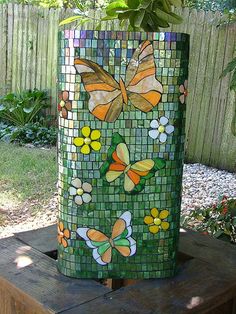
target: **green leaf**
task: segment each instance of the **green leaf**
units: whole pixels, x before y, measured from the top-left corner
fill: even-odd
[[[162,0],[163,8],[164,11],[168,13],[171,12],[171,6],[169,2],[167,1],[169,0]]]
[[[168,0],[170,4],[176,7],[181,7],[182,5],[182,1],[180,0]]]
[[[138,0],[127,0],[127,4],[129,8],[133,9],[137,9],[138,5],[139,7],[140,1]]]
[[[61,21],[59,24],[59,26],[65,25],[73,22],[82,18],[84,17],[80,15],[76,15],[78,16],[73,16]]]
[[[234,136],[236,136],[236,111],[235,113],[231,123],[231,131]]]
[[[154,13],[150,13],[148,22],[152,27],[154,31],[158,31],[159,29],[159,27],[166,28],[170,27],[169,26],[169,23],[165,21],[159,17]]]
[[[226,67],[223,71],[220,77],[221,78],[225,77],[226,75],[235,69],[236,69],[236,56],[232,61],[228,63]]]
[[[105,21],[117,19],[118,17],[118,15],[114,15],[116,16],[106,16],[101,19],[101,21]]]
[[[116,1],[109,4],[106,8],[106,14],[109,16],[113,16],[122,11],[124,11],[128,9],[129,9],[129,8],[125,2],[126,1],[119,0],[121,1]]]
[[[230,90],[235,90],[236,92],[236,66],[233,74],[233,75],[231,79],[230,86]]]
[[[176,24],[181,24],[183,21],[183,19],[179,16],[176,14],[172,12],[168,13],[163,11],[159,9],[156,9],[155,12],[157,16],[158,17],[159,17],[163,20],[169,23]]]
[[[145,15],[145,10],[141,10],[139,11],[138,11],[134,18],[134,27],[135,27],[139,28],[141,25]]]
[[[140,8],[146,9],[151,5],[151,1],[149,0],[141,0],[140,3],[139,8],[142,9]]]
[[[23,108],[23,111],[26,113],[31,113],[32,112],[34,108],[30,107],[31,108]]]
[[[132,14],[133,10],[128,10],[124,12],[118,14],[118,19],[120,20],[129,19],[130,15]]]

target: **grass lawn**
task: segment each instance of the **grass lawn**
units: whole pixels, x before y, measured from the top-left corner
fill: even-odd
[[[30,202],[32,203],[32,212],[37,210],[50,199],[56,190],[57,172],[56,153],[56,149],[45,150],[41,149],[21,147],[13,144],[7,144],[0,141],[0,154],[1,158],[0,169],[0,213],[3,221],[4,214],[9,210],[18,210]],[[0,218],[0,224],[1,222],[1,216]]]

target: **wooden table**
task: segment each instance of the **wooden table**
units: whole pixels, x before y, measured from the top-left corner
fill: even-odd
[[[107,314],[126,313],[133,314],[138,313],[147,314],[151,313],[164,314],[197,313],[220,314],[236,313],[236,246],[187,230],[182,230],[180,237],[179,256],[179,272],[174,278],[136,281],[108,281],[111,287],[118,290],[111,289],[94,280],[82,280],[69,278],[62,275],[56,270],[56,261],[50,257],[56,254],[56,225],[46,228],[17,234],[13,237],[0,240],[0,314],[41,314],[55,313],[68,314],[95,313]]]

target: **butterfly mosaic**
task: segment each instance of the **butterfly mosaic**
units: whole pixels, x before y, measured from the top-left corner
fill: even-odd
[[[124,139],[119,133],[114,133],[112,137],[111,147],[109,149],[107,155],[107,159],[100,169],[100,173],[102,178],[109,183],[110,183],[122,176],[124,176],[124,189],[125,193],[132,194],[136,194],[143,190],[145,186],[146,181],[154,176],[157,170],[159,170],[165,167],[165,162],[162,158],[146,159],[132,163],[130,161],[130,154],[128,148]]]
[[[92,249],[92,255],[95,261],[99,264],[103,266],[108,265],[106,264],[111,263],[112,259],[113,250],[118,251],[122,256],[127,257],[134,255],[136,252],[136,241],[131,237],[132,233],[131,220],[131,213],[128,211],[126,211],[117,219],[112,229],[111,237],[109,237],[100,231],[95,229],[85,228],[78,228],[77,231],[78,235],[83,238],[86,242],[87,246]]]
[[[89,111],[97,118],[103,121],[110,122],[114,122],[118,117],[129,100],[134,107],[144,112],[150,112],[160,101],[163,90],[162,84],[156,79],[156,70],[153,47],[150,41],[143,41],[135,51],[127,67],[125,79],[120,78],[119,83],[106,71],[99,65],[87,59],[75,58],[74,64],[77,72],[81,75],[83,86],[90,96],[89,103]]]

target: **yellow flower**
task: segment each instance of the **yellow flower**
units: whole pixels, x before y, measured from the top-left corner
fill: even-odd
[[[149,231],[154,234],[158,233],[160,229],[161,230],[165,230],[169,229],[169,222],[165,221],[162,220],[166,219],[169,215],[169,211],[167,210],[162,210],[159,212],[160,211],[156,208],[152,208],[151,211],[151,216],[145,216],[144,220],[145,224],[149,225]]]
[[[98,141],[96,140],[100,139],[101,135],[100,131],[98,130],[91,130],[89,126],[84,126],[82,129],[82,133],[83,137],[76,137],[73,142],[75,146],[80,147],[81,147],[81,150],[80,150],[82,154],[90,154],[91,150],[99,151],[101,148],[101,143]]]

